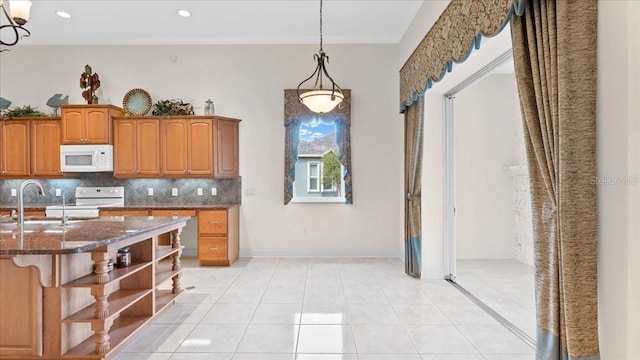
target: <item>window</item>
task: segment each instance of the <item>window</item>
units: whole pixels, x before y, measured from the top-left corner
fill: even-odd
[[[298,101],[296,90],[285,90],[285,191],[285,204],[292,202],[334,202],[352,204],[350,161],[350,90],[344,90],[345,98],[341,106],[326,114],[317,114],[310,111]]]
[[[320,163],[316,162],[308,162],[307,165],[307,192],[320,192]]]

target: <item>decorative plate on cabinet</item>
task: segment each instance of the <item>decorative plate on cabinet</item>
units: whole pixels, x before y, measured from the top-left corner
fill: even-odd
[[[151,98],[149,94],[145,89],[135,88],[128,91],[125,95],[123,99],[123,107],[125,111],[129,115],[146,115],[150,111],[152,103]]]

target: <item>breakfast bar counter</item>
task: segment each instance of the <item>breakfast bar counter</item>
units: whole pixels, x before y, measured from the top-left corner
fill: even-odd
[[[47,218],[25,219],[24,226],[19,226],[8,217],[0,218],[0,359],[107,359],[113,357],[135,333],[173,302],[180,292],[181,252],[180,234],[189,217],[162,217],[158,216],[122,217],[109,216],[92,219],[71,219],[64,224],[59,220]],[[125,259],[114,266],[116,258]]]

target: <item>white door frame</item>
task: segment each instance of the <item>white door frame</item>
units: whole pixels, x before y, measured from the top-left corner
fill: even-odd
[[[455,86],[443,95],[444,116],[443,123],[444,162],[443,197],[443,214],[444,260],[443,265],[444,267],[445,279],[455,281],[456,277],[456,223],[455,219],[456,213],[456,194],[455,189],[456,185],[455,162],[455,126],[454,105],[456,93],[492,72],[496,68],[502,65],[503,63],[512,59],[513,53],[512,49],[509,49],[476,72]]]

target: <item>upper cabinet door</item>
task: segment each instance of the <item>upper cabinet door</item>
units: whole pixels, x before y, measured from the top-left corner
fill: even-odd
[[[110,143],[111,137],[111,120],[108,108],[87,108],[85,118],[85,143],[94,144],[106,144]]]
[[[67,109],[63,108],[62,111],[62,140],[64,144],[84,144],[84,109],[74,108]]]
[[[216,158],[215,165],[216,169],[215,176],[220,178],[229,177],[237,177],[239,174],[239,143],[238,139],[239,135],[239,122],[235,120],[218,119],[216,124],[217,128],[216,145]]]
[[[185,175],[187,172],[188,159],[187,158],[187,140],[188,132],[187,121],[183,119],[167,119],[162,121],[161,130],[161,169],[163,174],[168,175]]]
[[[138,175],[152,176],[156,176],[160,175],[161,168],[160,163],[160,121],[156,119],[149,119],[147,120],[137,120],[136,133],[136,142],[137,164]]]
[[[58,119],[50,119],[46,120],[31,120],[31,175],[36,176],[58,176],[62,174],[60,167],[61,121]]]
[[[119,120],[114,120],[114,176],[132,176],[136,174],[137,167],[136,164],[137,155],[136,150],[136,129],[135,120]]]
[[[199,120],[189,120],[188,124],[189,134],[187,143],[189,156],[189,165],[187,171],[187,175],[213,175],[213,119],[201,119]]]
[[[2,146],[0,162],[0,175],[5,176],[28,176],[30,173],[30,157],[29,144],[30,122],[18,120],[14,121],[7,120],[0,121],[2,140],[0,147]]]

